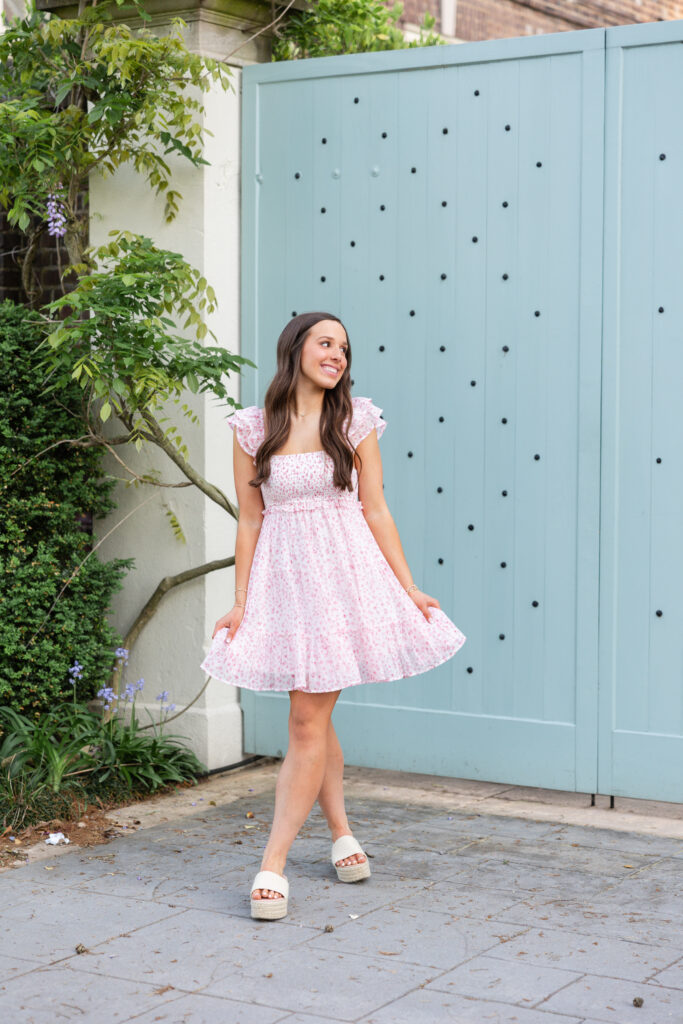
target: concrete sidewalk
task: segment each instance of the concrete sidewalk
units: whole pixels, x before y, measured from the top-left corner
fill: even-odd
[[[281,921],[265,922],[250,919],[249,891],[270,826],[278,762],[269,759],[249,768],[213,777],[196,787],[112,813],[117,822],[140,820],[139,830],[92,849],[37,847],[26,865],[0,874],[3,927],[0,942],[0,1019],[31,1024],[73,1020],[102,1023],[129,1021],[204,1024],[319,1024],[349,1020],[363,1024],[416,1024],[441,1021],[495,1024],[573,1024],[608,1021],[617,1024],[683,1024],[683,806],[617,799],[614,811],[602,796],[592,808],[586,795],[347,767],[345,788],[350,824],[369,857],[373,877],[353,885],[338,882],[330,861],[330,834],[316,805],[290,852],[286,870],[290,883],[289,914]]]

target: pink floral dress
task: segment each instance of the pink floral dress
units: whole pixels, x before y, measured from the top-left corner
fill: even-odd
[[[243,617],[231,640],[225,627],[218,631],[200,667],[217,680],[256,691],[285,691],[328,692],[359,684],[395,680],[422,673],[450,659],[467,639],[442,609],[430,608],[429,622],[396,577],[367,525],[358,496],[358,473],[352,468],[353,491],[343,491],[333,485],[333,459],[324,451],[272,456],[270,479],[262,484],[263,521],[254,553]],[[253,457],[265,437],[263,409],[251,405],[235,412],[227,421],[243,449]],[[387,424],[369,397],[354,397],[349,438],[355,446],[374,428],[380,438]]]

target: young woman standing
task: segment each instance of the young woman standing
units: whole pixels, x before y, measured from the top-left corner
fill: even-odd
[[[306,313],[292,318],[278,339],[276,373],[265,394],[264,409],[251,405],[232,414],[235,488],[240,511],[235,554],[235,605],[215,623],[211,647],[200,666],[217,680],[258,691],[289,691],[289,746],[277,777],[273,825],[251,891],[251,917],[273,919],[287,914],[289,884],[284,872],[288,851],[317,799],[327,820],[333,844],[331,858],[339,879],[349,883],[370,876],[368,860],[348,825],[343,794],[343,754],[330,717],[340,692],[348,686],[399,679],[425,672],[452,657],[467,639],[432,598],[414,584],[396,527],[384,497],[379,440],[387,424],[370,398],[350,395],[351,348],[342,321],[329,313]]]

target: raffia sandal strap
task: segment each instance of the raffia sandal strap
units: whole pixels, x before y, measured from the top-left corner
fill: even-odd
[[[336,866],[336,862],[349,857],[354,854],[365,854],[359,842],[354,836],[346,834],[338,838],[333,844],[331,858],[332,864]]]
[[[250,895],[257,889],[264,889],[282,893],[283,898],[287,899],[289,890],[289,884],[287,878],[272,871],[266,870],[261,870],[256,875],[250,891]]]

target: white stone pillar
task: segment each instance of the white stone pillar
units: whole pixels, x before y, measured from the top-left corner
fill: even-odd
[[[184,37],[189,50],[219,59],[228,57],[234,91],[226,91],[214,84],[208,93],[193,92],[203,103],[203,124],[214,133],[205,137],[205,165],[196,169],[180,156],[165,156],[173,175],[169,187],[180,192],[179,213],[171,224],[163,222],[164,197],[155,195],[144,178],[127,165],[106,179],[94,171],[90,181],[90,243],[106,243],[110,230],[125,229],[151,237],[158,246],[181,253],[214,286],[219,307],[206,321],[221,345],[240,353],[240,137],[241,66],[270,59],[270,29],[249,39],[271,20],[271,3],[222,0],[146,0],[145,9],[153,17],[144,25],[160,36],[169,33],[171,16],[180,15],[187,24]],[[236,525],[233,519],[194,487],[155,490],[148,485],[127,486],[121,481],[114,491],[117,509],[93,526],[98,540],[150,495],[154,497],[127,519],[97,550],[103,559],[134,556],[136,564],[111,602],[111,621],[123,636],[162,578],[235,552]],[[144,678],[145,684],[136,701],[140,721],[149,722],[145,706],[158,721],[160,703],[154,698],[165,689],[179,709],[189,703],[203,686],[206,678],[199,665],[209,645],[215,620],[230,609],[234,601],[234,570],[230,567],[171,590],[133,648],[123,682]],[[184,735],[209,770],[236,764],[245,758],[239,690],[212,679],[200,700],[165,731]],[[184,398],[199,420],[194,424],[172,403],[168,408],[169,423],[175,423],[189,450],[189,460],[206,479],[216,484],[236,503],[232,465],[232,433],[224,422],[229,409],[215,398],[188,394]],[[164,482],[179,482],[185,478],[158,448],[150,446],[138,456],[132,446],[117,450],[136,473],[157,469]],[[67,18],[77,9],[61,0],[42,0],[41,6]],[[105,457],[105,470],[123,480],[128,476],[113,456]],[[173,511],[187,536],[185,545],[176,539],[167,514]],[[127,8],[121,19],[135,31],[142,23]],[[240,400],[240,376],[230,377],[230,395]],[[121,433],[121,425],[113,416],[106,432]]]

